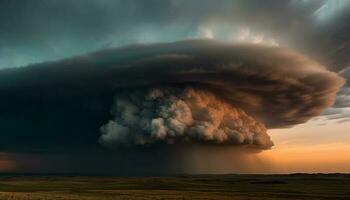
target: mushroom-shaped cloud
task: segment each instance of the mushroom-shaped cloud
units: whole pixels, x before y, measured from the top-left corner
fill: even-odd
[[[300,54],[281,48],[261,46],[227,44],[211,41],[186,41],[166,44],[136,46],[121,50],[122,54],[130,53],[133,58],[124,65],[123,72],[128,81],[119,81],[116,85],[122,85],[126,84],[130,87],[128,91],[115,96],[115,103],[112,110],[113,119],[101,127],[102,135],[99,142],[108,145],[114,145],[120,143],[134,143],[141,144],[162,141],[173,143],[179,140],[223,144],[246,144],[268,149],[273,144],[266,132],[266,128],[281,128],[303,123],[313,117],[321,114],[324,109],[332,105],[336,93],[344,83],[343,79],[316,62]],[[148,87],[144,90],[133,90],[137,86]],[[114,79],[110,76],[107,80]]]
[[[266,149],[273,145],[265,129],[288,127],[305,122],[311,118],[320,114],[333,103],[336,93],[344,83],[343,79],[316,62],[298,53],[283,48],[251,45],[225,43],[211,40],[190,40],[180,42],[130,46],[122,48],[106,50],[49,64],[33,66],[32,69],[41,69],[41,76],[35,76],[29,82],[27,78],[16,82],[16,87],[29,87],[39,85],[51,85],[57,88],[55,97],[85,91],[94,96],[106,91],[112,91],[115,95],[111,111],[113,118],[100,127],[102,134],[99,140],[103,145],[112,146],[122,144],[151,144],[161,142],[169,143],[188,142],[218,144],[248,145]],[[1,87],[9,86],[10,81],[2,81]]]

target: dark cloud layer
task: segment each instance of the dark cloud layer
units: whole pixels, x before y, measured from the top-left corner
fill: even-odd
[[[113,103],[113,97],[121,92],[132,92],[136,89],[144,89],[162,86],[166,86],[178,88],[194,87],[202,91],[207,91],[227,104],[240,109],[264,124],[268,128],[286,127],[305,122],[309,119],[322,113],[324,109],[332,105],[336,93],[345,81],[334,73],[326,70],[323,66],[299,54],[282,48],[248,45],[237,45],[207,40],[194,40],[181,42],[147,45],[137,45],[116,49],[110,49],[55,62],[37,64],[24,68],[1,70],[0,75],[0,123],[2,131],[1,148],[6,149],[29,149],[39,151],[44,148],[59,150],[62,144],[65,148],[96,148],[100,137],[99,128],[110,118],[109,111]]]

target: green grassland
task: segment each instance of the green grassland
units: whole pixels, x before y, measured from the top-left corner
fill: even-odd
[[[121,199],[150,199],[154,200],[163,199],[230,199],[244,200],[297,199],[313,200],[314,199],[350,199],[350,175],[340,174],[315,174],[311,175],[303,174],[296,174],[292,175],[209,175],[187,176],[161,177],[109,177],[105,176],[101,177],[57,176],[0,176],[0,200],[30,200],[34,199],[87,200],[100,199],[104,200]]]

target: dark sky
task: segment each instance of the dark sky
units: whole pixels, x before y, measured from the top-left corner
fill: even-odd
[[[346,55],[349,49],[348,34],[349,27],[348,20],[350,2],[346,0],[327,1],[267,0],[262,2],[257,0],[242,1],[220,0],[215,2],[208,0],[175,0],[151,0],[146,2],[133,0],[124,1],[92,0],[78,0],[74,1],[64,0],[59,1],[51,0],[39,0],[35,1],[25,0],[0,0],[0,67],[5,68],[25,65],[32,63],[58,59],[109,47],[114,47],[134,43],[169,41],[173,41],[203,36],[203,32],[210,30],[217,39],[230,40],[244,29],[248,29],[253,33],[263,35],[267,38],[274,38],[280,45],[296,49],[323,60],[333,68],[340,69],[350,64]]]

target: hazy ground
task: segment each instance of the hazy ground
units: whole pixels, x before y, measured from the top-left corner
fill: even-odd
[[[195,176],[126,178],[114,177],[86,177],[32,176],[0,176],[0,200],[13,199],[21,200],[28,199],[50,199],[61,200],[68,199],[72,200],[113,199],[150,199],[154,200],[161,199],[235,199],[239,200],[243,199],[247,200],[282,199],[345,199],[350,199],[350,175],[335,174],[331,175],[301,175],[225,175]]]

